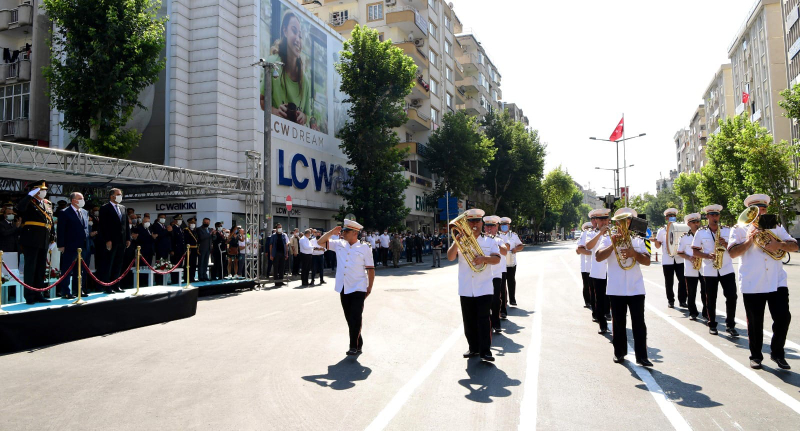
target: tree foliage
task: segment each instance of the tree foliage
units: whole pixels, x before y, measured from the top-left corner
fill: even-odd
[[[698,212],[702,209],[701,200],[698,191],[702,177],[700,173],[682,173],[674,180],[674,190],[676,195],[681,199],[683,212],[687,214]]]
[[[403,125],[408,119],[403,105],[404,99],[412,90],[417,69],[412,59],[389,41],[381,42],[377,31],[357,25],[352,32],[350,40],[345,41],[341,62],[335,66],[342,79],[341,89],[347,96],[345,103],[351,103],[348,113],[350,120],[337,136],[342,140],[341,147],[353,169],[342,194],[347,203],[340,211],[342,215],[351,211],[363,225],[380,229],[402,225],[410,210],[404,205],[404,194],[409,182],[403,176],[401,163],[406,153],[396,148],[399,140],[394,129]]]
[[[136,107],[146,109],[137,101],[141,91],[155,82],[165,66],[165,59],[158,59],[165,46],[164,18],[159,20],[156,15],[161,4],[160,0],[43,0],[42,5],[55,26],[51,47],[51,65],[42,71],[49,85],[51,103],[65,115],[62,125],[67,131],[75,135],[79,148],[104,156],[125,157],[138,143],[142,134],[124,128]]]
[[[539,206],[540,210],[533,215],[534,221],[534,231],[542,230],[547,231],[554,229],[558,224],[565,206],[576,194],[580,194],[580,198],[576,206],[579,206],[583,199],[582,194],[577,188],[571,176],[559,166],[555,169],[549,172],[542,183],[541,190],[541,198]],[[572,215],[568,215],[567,221],[571,219]]]

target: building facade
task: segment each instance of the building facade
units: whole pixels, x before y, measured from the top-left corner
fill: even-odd
[[[678,177],[679,173],[677,170],[670,170],[669,174],[667,178],[661,178],[657,181],[657,185],[656,189],[657,193],[663,190],[668,190],[673,188],[675,179]]]
[[[507,110],[510,116],[513,121],[520,122],[524,124],[527,129],[530,124],[527,116],[525,116],[522,109],[518,107],[516,103],[501,102],[501,109]]]
[[[735,109],[735,96],[733,92],[733,84],[732,69],[730,64],[723,64],[715,74],[704,94],[703,99],[705,108],[706,126],[710,134],[718,133],[719,129],[719,122],[723,121],[729,117],[734,115]]]
[[[686,164],[691,172],[700,172],[701,168],[706,164],[706,144],[708,135],[706,128],[706,111],[704,106],[700,104],[694,113],[689,123],[689,140],[688,151],[690,155],[691,164]]]
[[[688,151],[689,143],[689,131],[686,129],[680,129],[675,134],[673,138],[675,144],[678,170],[680,172],[692,172],[689,170],[690,162],[690,152]]]

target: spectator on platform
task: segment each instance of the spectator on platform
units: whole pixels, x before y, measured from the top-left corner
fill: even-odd
[[[418,232],[414,239],[414,243],[416,259],[417,264],[423,262],[422,258],[422,254],[424,245],[424,241],[421,232]]]
[[[227,266],[225,236],[222,222],[216,222],[215,227],[212,231],[212,246],[211,257],[213,265],[212,269],[211,278],[213,280],[222,280],[227,273]]]
[[[143,259],[152,265],[155,252],[155,248],[156,236],[153,232],[149,214],[145,213],[142,219],[142,223],[135,226],[131,233],[136,232],[138,236],[137,243],[141,248],[140,254]],[[140,284],[144,283],[141,279]]]
[[[239,247],[238,230],[234,227],[233,231],[229,231],[227,238],[228,275],[229,278],[238,278]]]
[[[181,213],[175,216],[174,216],[171,223],[172,228],[170,232],[171,236],[171,241],[170,262],[175,266],[186,253],[186,244],[184,234],[182,227],[183,222]],[[177,284],[179,277],[177,271],[171,274],[172,284]]]
[[[312,263],[313,247],[311,241],[312,229],[306,229],[303,236],[299,241],[299,248],[301,259],[301,278],[302,280],[301,287],[307,287],[309,278],[308,278]]]
[[[109,202],[102,206],[100,210],[100,233],[104,246],[100,251],[105,257],[103,266],[98,268],[99,279],[107,283],[116,280],[121,274],[123,270],[123,262],[126,248],[130,246],[130,228],[125,215],[127,210],[122,204],[122,191],[116,187],[109,191]],[[122,289],[116,284],[105,288],[104,292],[108,294],[116,292],[121,293]]]
[[[214,229],[211,228],[209,218],[204,218],[202,221],[202,225],[196,228],[196,234],[198,241],[198,279],[201,281],[209,281],[208,267],[210,255],[212,248]]]
[[[81,193],[74,192],[69,195],[71,203],[70,207],[60,213],[61,219],[57,227],[57,233],[56,237],[58,249],[61,254],[60,263],[60,270],[63,275],[78,258],[78,249],[83,249],[89,237],[88,212],[83,209],[85,201]],[[72,299],[78,295],[78,269],[74,268],[71,275],[64,279],[58,287],[60,295],[66,299]]]
[[[19,247],[18,242],[21,223],[21,219],[14,214],[13,203],[6,203],[3,212],[3,218],[0,222],[0,250],[6,253],[19,251]]]
[[[237,226],[237,236],[239,254],[238,259],[238,268],[237,273],[239,277],[243,278],[245,273],[245,268],[246,258],[245,254],[247,250],[247,243],[246,232],[241,226]]]
[[[199,241],[196,232],[196,217],[192,217],[187,220],[188,224],[183,230],[184,239],[186,246],[190,247],[189,256],[184,262],[184,268],[187,269],[187,275],[189,282],[194,282],[200,277],[195,277],[195,274],[198,267],[198,245]]]

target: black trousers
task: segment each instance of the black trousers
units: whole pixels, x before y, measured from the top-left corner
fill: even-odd
[[[465,335],[467,339],[470,351],[482,354],[489,354],[491,345],[491,304],[493,295],[485,295],[476,297],[469,297],[461,296],[460,299]]]
[[[589,272],[581,272],[581,276],[583,285],[583,296],[585,304],[591,307],[593,302],[590,285],[589,278]]]
[[[71,294],[77,296],[78,292],[78,276],[77,261],[72,271],[71,275],[66,277],[57,288],[62,295]],[[60,266],[61,275],[63,275],[72,263],[77,260],[78,252],[77,254],[77,249],[65,249],[61,255]]]
[[[274,279],[276,283],[280,282],[281,284],[284,277],[285,268],[287,260],[285,255],[279,253],[278,256],[274,257],[273,263],[275,275],[274,273]]]
[[[509,301],[507,285],[507,272],[503,272],[501,280],[501,306],[500,313],[507,316],[507,306]]]
[[[617,357],[625,356],[628,350],[627,341],[627,333],[626,328],[628,311],[630,311],[631,317],[631,326],[634,339],[634,346],[635,354],[637,359],[647,359],[647,346],[646,342],[647,334],[647,330],[644,317],[645,303],[645,295],[623,296],[609,295],[612,313],[612,341],[614,348],[614,355]]]
[[[324,269],[324,255],[312,255],[312,261],[311,282],[313,283],[317,274],[319,274],[320,284],[324,281],[323,273]]]
[[[700,313],[696,306],[696,301],[698,282],[701,287],[700,297],[703,306],[702,311],[703,317],[707,319],[706,296],[705,279],[701,276],[695,277],[686,276],[685,278],[687,286],[687,293],[688,295],[687,299],[690,316],[697,317]]]
[[[366,292],[356,291],[349,294],[344,294],[344,289],[343,287],[340,297],[343,310],[349,329],[349,347],[352,349],[361,349],[363,346],[363,338],[361,335],[363,309],[366,296]]]
[[[414,251],[413,247],[409,247],[411,246],[407,247],[406,248],[406,252],[407,262],[413,262],[413,257]]]
[[[302,254],[298,253],[298,254],[293,256],[292,267],[292,275],[295,276],[299,273],[300,273],[300,270],[302,262]]]
[[[666,265],[662,265],[662,268],[665,279],[666,294],[669,304],[673,304],[675,302],[674,285],[674,279],[673,274],[678,280],[678,303],[685,303],[687,299],[687,289],[684,274],[684,263],[677,264]]]
[[[309,278],[309,273],[311,269],[312,261],[312,254],[301,253],[297,255],[300,257],[301,267],[301,277],[303,286],[308,285]]]
[[[126,248],[124,243],[116,244],[117,245],[112,244],[111,250],[107,250],[104,245],[103,251],[106,255],[106,268],[102,273],[103,277],[97,277],[102,281],[107,283],[116,279],[121,275],[123,269],[122,267]],[[119,283],[115,286],[104,287],[105,291],[119,287]]]
[[[609,307],[609,303],[610,299],[606,297],[607,279],[602,279],[590,278],[590,280],[594,294],[595,301],[592,315],[599,325],[600,329],[604,330],[608,330],[608,324],[605,315]]]
[[[763,323],[766,305],[768,305],[773,321],[772,329],[773,335],[770,347],[772,357],[781,359],[785,358],[784,347],[791,319],[791,314],[789,310],[789,294],[788,287],[779,287],[775,292],[752,294],[743,294],[743,301],[747,316],[748,335],[751,354],[749,359],[763,360],[762,348],[763,340]]]
[[[502,278],[494,278],[492,279],[494,290],[492,297],[491,308],[491,326],[496,329],[501,328],[500,312],[502,301]]]
[[[25,245],[24,258],[24,282],[33,287],[40,289],[46,287],[45,282],[47,255],[47,248],[37,248]],[[43,293],[24,288],[23,290],[25,301],[33,301],[44,298]]]
[[[706,288],[706,304],[708,316],[708,326],[711,328],[717,328],[716,315],[716,307],[718,292],[718,285],[722,284],[722,288],[726,301],[726,328],[733,328],[735,325],[735,319],[737,300],[738,296],[734,272],[723,276],[713,277],[705,276]]]
[[[422,247],[415,247],[416,261],[417,263],[421,263],[423,262],[422,258],[422,254],[423,250]]]
[[[516,305],[516,295],[515,297],[516,289],[516,281],[515,277],[516,271],[516,266],[508,266],[505,274],[509,300],[512,305]]]
[[[331,250],[327,250],[324,254],[326,265],[327,267],[332,269],[335,273],[337,266],[336,252],[335,252]]]
[[[221,253],[216,246],[213,246],[211,252],[212,267],[210,276],[211,280],[217,280],[222,278],[222,262]]]
[[[380,250],[381,262],[385,268],[388,264],[388,254],[389,248],[387,247],[381,247]]]

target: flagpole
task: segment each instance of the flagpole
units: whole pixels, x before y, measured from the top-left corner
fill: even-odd
[[[622,114],[623,124],[623,160],[624,166],[623,170],[624,174],[624,182],[626,190],[625,199],[625,206],[628,207],[629,191],[627,181],[627,172],[626,149],[625,134],[624,117],[624,113]]]

